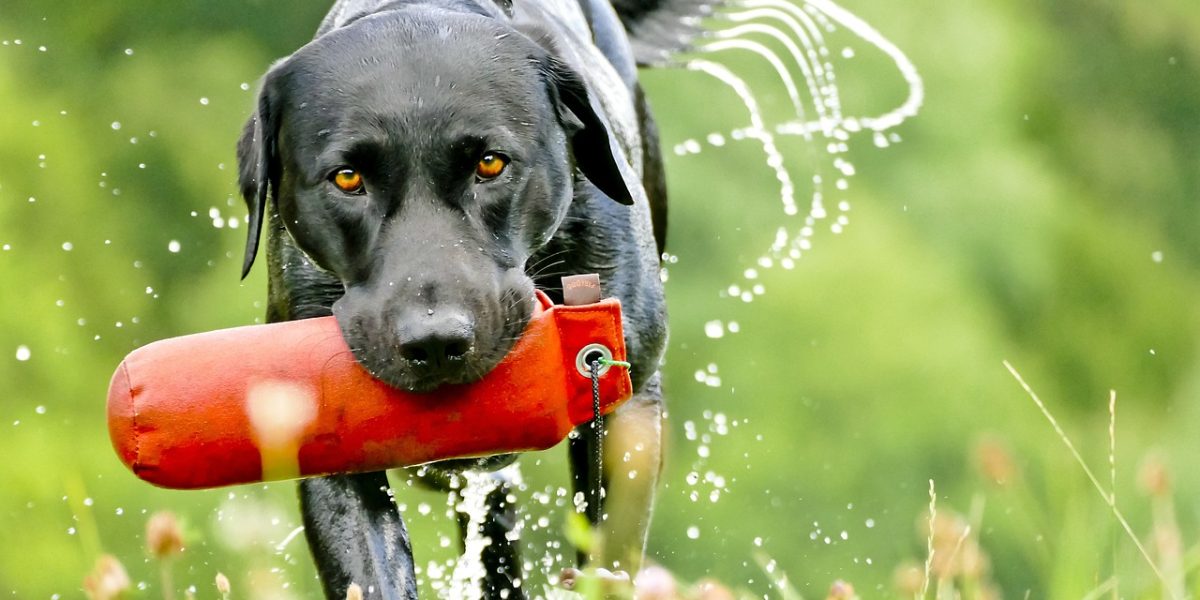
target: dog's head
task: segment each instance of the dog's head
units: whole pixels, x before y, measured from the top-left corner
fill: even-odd
[[[630,204],[630,187],[606,120],[579,76],[544,48],[493,17],[438,11],[396,11],[368,17],[318,38],[272,68],[264,78],[257,107],[238,144],[241,188],[251,212],[244,272],[252,265],[268,197],[273,198],[288,235],[315,265],[341,279],[346,293],[332,307],[344,336],[358,361],[377,377],[397,387],[418,391],[479,379],[500,361],[527,324],[533,305],[533,284],[525,272],[526,261],[556,232],[573,197],[576,168],[607,197]]]

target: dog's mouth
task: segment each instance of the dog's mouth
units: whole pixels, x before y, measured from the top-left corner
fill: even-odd
[[[490,361],[481,360],[472,353],[445,366],[434,366],[425,361],[408,359],[393,360],[394,368],[384,368],[377,373],[372,372],[373,376],[396,388],[415,393],[432,393],[443,387],[469,384],[480,380],[498,364],[500,360]]]
[[[515,300],[499,304],[509,309],[494,312],[491,319],[477,317],[470,336],[446,336],[438,341],[415,344],[389,332],[404,331],[403,327],[371,327],[366,324],[374,319],[351,317],[344,319],[338,314],[343,333],[356,361],[374,377],[392,387],[409,392],[427,394],[448,386],[464,385],[480,381],[497,366],[511,350],[531,319],[533,304],[529,301]]]

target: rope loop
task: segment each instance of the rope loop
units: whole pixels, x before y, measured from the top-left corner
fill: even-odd
[[[587,357],[587,373],[590,377],[592,385],[593,418],[590,424],[593,433],[592,448],[589,464],[592,473],[587,492],[587,516],[590,523],[594,526],[600,523],[602,516],[601,510],[603,482],[603,452],[604,418],[601,413],[600,384],[600,377],[609,367],[616,366],[628,369],[632,367],[628,361],[613,360],[607,348],[598,344],[594,344],[582,349],[579,355],[581,361]],[[606,356],[596,356],[602,348]]]

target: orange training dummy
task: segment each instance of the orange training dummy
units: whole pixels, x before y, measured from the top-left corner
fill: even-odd
[[[406,393],[374,379],[354,361],[333,317],[236,328],[158,341],[130,353],[114,374],[108,394],[108,422],[112,442],[122,461],[141,479],[168,488],[202,488],[327,474],[372,471],[448,459],[551,448],[564,438],[574,426],[592,419],[592,380],[578,365],[595,358],[596,344],[611,352],[611,359],[626,360],[619,304],[614,298],[582,306],[555,306],[541,292],[529,326],[503,361],[480,382],[446,387],[428,394]],[[610,367],[600,377],[602,412],[607,413],[632,395],[627,369]]]

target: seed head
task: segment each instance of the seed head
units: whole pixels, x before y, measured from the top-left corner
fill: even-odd
[[[229,579],[222,572],[217,572],[215,579],[215,585],[222,598],[227,598],[231,591],[231,585]]]
[[[147,523],[146,530],[146,542],[149,553],[155,558],[160,560],[172,557],[182,552],[184,547],[182,531],[175,515],[169,511],[158,511],[151,516]]]
[[[1009,449],[1001,440],[993,437],[985,437],[976,444],[975,452],[978,468],[985,478],[998,485],[1005,486],[1014,482],[1018,475],[1018,469]]]
[[[1147,495],[1158,498],[1169,496],[1171,492],[1171,480],[1170,473],[1161,455],[1152,454],[1143,459],[1138,476],[1140,486]]]
[[[125,570],[117,558],[111,555],[106,554],[99,557],[92,571],[84,579],[83,588],[87,597],[91,600],[116,600],[131,588],[131,582]]]
[[[903,564],[896,569],[893,575],[893,584],[899,596],[909,597],[913,597],[920,594],[924,581],[924,572],[922,567],[910,562]]]
[[[706,578],[701,580],[694,585],[691,596],[697,600],[735,600],[735,596],[727,587],[715,580],[710,578]]]
[[[635,597],[639,600],[674,600],[679,597],[676,581],[671,573],[664,568],[656,565],[645,566],[637,575],[635,582]]]
[[[832,584],[827,596],[826,600],[857,600],[857,596],[852,585],[845,581],[838,579]]]

